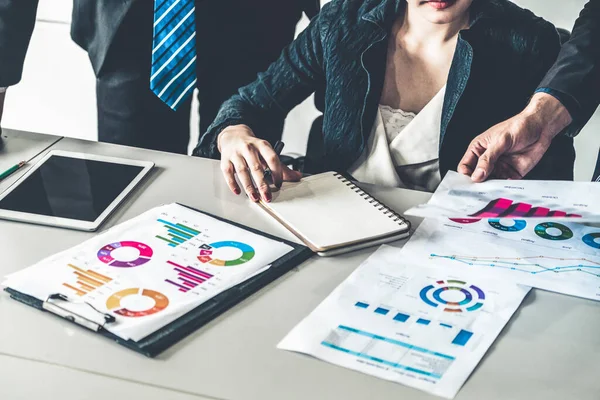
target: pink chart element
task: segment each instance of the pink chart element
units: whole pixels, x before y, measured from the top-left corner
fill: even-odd
[[[148,246],[142,243],[133,241],[120,241],[122,242],[117,242],[106,245],[99,250],[97,254],[99,260],[113,267],[127,268],[134,267],[147,263],[153,255],[153,250]],[[139,252],[139,257],[132,261],[128,261],[116,260],[112,255],[113,250],[123,247],[129,247],[137,249]]]
[[[471,217],[484,218],[503,218],[526,217],[567,217],[580,218],[582,215],[574,214],[568,214],[563,211],[556,211],[543,207],[534,207],[530,204],[524,203],[513,203],[513,200],[504,198],[499,198],[488,203],[488,205],[481,210],[475,213],[470,215]]]
[[[173,271],[177,272],[179,282],[169,279],[164,281],[178,288],[182,292],[186,292],[202,284],[214,276],[206,272],[190,266],[184,266],[171,261],[166,262],[173,267]]]
[[[462,224],[469,224],[477,222],[481,220],[480,218],[449,218],[451,221]]]

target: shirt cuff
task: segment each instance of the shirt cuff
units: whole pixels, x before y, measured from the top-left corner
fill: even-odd
[[[566,108],[570,115],[573,120],[576,120],[580,112],[580,106],[576,99],[570,95],[564,93],[560,91],[547,87],[539,87],[534,93],[545,93],[550,95],[554,97]]]

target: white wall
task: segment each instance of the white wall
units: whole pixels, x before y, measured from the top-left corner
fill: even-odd
[[[72,0],[40,0],[38,20],[27,58],[22,82],[8,92],[2,125],[6,127],[96,140],[95,80],[86,54],[71,41],[69,35],[69,25]],[[560,27],[570,29],[586,0],[514,0],[517,4],[530,9]],[[576,170],[576,180],[590,180],[600,142],[600,111],[595,116],[576,140],[577,155]],[[304,152],[307,132],[316,114],[310,98],[288,116],[284,136],[286,147],[283,153]],[[198,132],[197,116],[193,115],[191,121],[193,136],[191,143],[196,143]],[[308,23],[304,19],[299,26],[301,30]]]
[[[41,0],[38,13],[38,18],[26,60],[22,82],[8,90],[2,123],[5,127],[96,140],[95,79],[86,53],[71,41],[69,35],[72,0]]]

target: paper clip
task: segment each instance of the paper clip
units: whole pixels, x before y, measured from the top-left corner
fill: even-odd
[[[70,300],[67,296],[59,293],[49,295],[42,305],[43,309],[61,317],[91,330],[97,332],[107,324],[115,322],[115,317],[109,314],[101,312],[89,303],[84,301],[78,302]],[[85,304],[103,317],[104,323],[100,324],[87,318],[77,314],[72,311],[58,305],[55,301],[62,301],[74,304]]]

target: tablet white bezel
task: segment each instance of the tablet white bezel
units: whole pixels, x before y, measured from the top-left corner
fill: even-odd
[[[3,219],[36,224],[60,227],[86,231],[95,231],[103,222],[119,205],[143,179],[150,171],[154,167],[154,162],[127,159],[115,157],[92,154],[59,150],[50,150],[46,155],[33,166],[28,171],[6,190],[0,194],[0,201],[6,197],[39,168],[52,156],[59,156],[79,159],[92,160],[125,165],[138,166],[143,168],[138,174],[130,183],[108,206],[94,221],[87,221],[28,213],[8,210],[0,208],[0,219]]]

